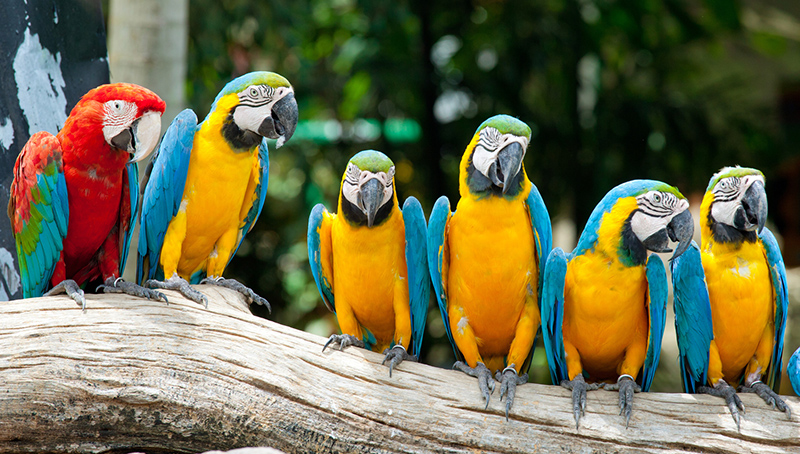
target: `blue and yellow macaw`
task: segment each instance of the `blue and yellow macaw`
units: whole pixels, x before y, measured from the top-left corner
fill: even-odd
[[[550,253],[546,265],[542,303],[543,335],[552,381],[572,390],[573,410],[577,428],[586,403],[586,391],[602,387],[602,383],[615,382],[605,389],[619,389],[620,414],[625,414],[627,428],[631,414],[634,391],[648,391],[658,364],[665,321],[668,292],[666,271],[660,258],[654,254],[648,256],[648,251],[669,252],[669,240],[680,242],[673,256],[678,257],[688,246],[693,233],[693,225],[688,202],[676,188],[655,180],[635,180],[621,184],[609,191],[593,211],[575,249],[568,255],[558,247]]]
[[[790,358],[787,368],[787,375],[788,375],[793,389],[796,395],[800,396],[800,348],[798,348],[793,354]]]
[[[308,254],[310,266],[319,291],[327,307],[335,312],[342,334],[331,336],[323,349],[332,343],[339,343],[340,349],[352,345],[385,353],[384,363],[389,362],[389,371],[406,359],[416,360],[420,352],[428,308],[430,285],[426,259],[426,223],[420,203],[413,196],[406,199],[401,212],[394,184],[395,165],[385,154],[372,150],[365,150],[351,157],[341,182],[337,214],[328,212],[322,204],[317,204],[310,213],[308,229]],[[408,354],[409,345],[413,346],[413,356]]]
[[[777,390],[780,382],[784,334],[788,302],[785,268],[779,247],[772,233],[764,227],[767,216],[767,203],[764,175],[756,169],[726,166],[711,178],[700,208],[701,232],[701,248],[694,243],[687,253],[671,263],[676,328],[684,388],[689,393],[706,393],[724,398],[739,429],[740,425],[739,411],[744,411],[744,407],[731,384],[742,384],[740,392],[755,392],[771,405],[789,414],[790,410],[783,401],[770,387]]]
[[[222,278],[223,271],[260,214],[266,196],[269,166],[267,138],[276,139],[278,148],[291,137],[297,124],[298,110],[292,86],[284,77],[272,72],[252,72],[239,77],[228,83],[217,96],[206,118],[198,126],[196,114],[188,108],[177,116],[168,129],[148,171],[149,179],[144,191],[138,248],[137,280],[151,287],[178,290],[190,299],[208,305],[205,296],[190,287],[189,283],[206,283],[224,286],[240,291],[251,301],[268,305],[267,301],[240,283]]]
[[[494,389],[493,372],[501,383],[501,399],[506,395],[506,419],[513,404],[516,385],[527,382],[527,372],[534,349],[534,340],[540,325],[539,299],[544,261],[552,246],[552,232],[548,212],[537,188],[528,179],[523,164],[524,155],[530,139],[531,129],[524,122],[506,115],[496,115],[481,124],[464,152],[460,165],[459,182],[460,199],[455,212],[451,213],[449,200],[444,195],[437,200],[429,221],[428,240],[428,263],[447,334],[458,360],[453,367],[477,378],[480,389],[488,407],[490,391]]]

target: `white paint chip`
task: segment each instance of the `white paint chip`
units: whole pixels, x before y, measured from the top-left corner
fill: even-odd
[[[10,118],[6,118],[4,119],[0,118],[0,147],[9,150],[14,140],[14,134],[13,125]]]

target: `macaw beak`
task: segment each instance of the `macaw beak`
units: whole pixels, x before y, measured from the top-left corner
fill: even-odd
[[[694,221],[688,208],[687,208],[671,220],[666,229],[670,239],[679,243],[678,246],[670,259],[672,260],[684,253],[690,245],[694,234]]]
[[[148,111],[133,122],[129,128],[122,131],[110,140],[111,144],[117,148],[128,152],[131,156],[129,163],[138,162],[146,158],[155,148],[159,139],[161,128],[161,113],[156,111]]]
[[[734,216],[734,227],[739,230],[748,231],[756,231],[760,234],[765,225],[768,210],[768,206],[766,194],[764,186],[761,181],[755,181],[749,187],[742,198],[740,207],[738,207]]]
[[[258,132],[261,136],[273,139],[279,139],[275,147],[279,148],[292,136],[296,128],[298,119],[298,107],[293,93],[289,93],[274,104],[270,116],[266,117],[259,127]]]
[[[524,150],[519,142],[513,142],[508,145],[499,151],[495,161],[489,168],[489,177],[493,184],[503,188],[504,195],[508,191],[509,187],[506,183],[510,180],[514,178],[521,168],[522,161],[524,154]]]
[[[374,220],[383,198],[383,189],[379,179],[373,178],[363,183],[359,189],[359,208],[366,214],[368,227],[373,227]]]

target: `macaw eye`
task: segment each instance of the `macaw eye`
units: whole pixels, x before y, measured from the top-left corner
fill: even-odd
[[[249,95],[252,97],[258,97],[259,93],[258,89],[255,87],[250,87],[249,91]]]
[[[652,198],[654,203],[659,204],[661,203],[662,199],[660,193],[654,193]]]

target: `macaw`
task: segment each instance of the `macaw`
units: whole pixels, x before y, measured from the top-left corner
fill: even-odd
[[[624,413],[627,428],[631,416],[634,391],[648,391],[658,365],[665,322],[668,292],[666,271],[661,258],[647,251],[670,252],[669,240],[679,242],[672,258],[680,256],[689,245],[694,229],[688,201],[676,188],[655,180],[634,180],[619,185],[608,192],[592,212],[573,252],[566,255],[561,248],[554,248],[547,260],[542,303],[543,337],[552,381],[572,391],[573,412],[577,430],[581,416],[585,413],[586,391],[603,387],[619,391],[620,415]]]
[[[478,385],[488,409],[490,391],[494,389],[493,373],[501,385],[500,400],[506,395],[505,418],[512,407],[517,384],[527,383],[527,372],[534,349],[534,340],[540,325],[539,302],[544,261],[552,246],[552,231],[548,213],[538,189],[529,181],[522,162],[531,136],[530,126],[509,115],[498,115],[488,119],[479,126],[462,156],[459,175],[459,199],[455,213],[451,213],[449,201],[445,195],[438,199],[431,214],[428,232],[428,264],[444,325],[457,359],[454,367],[478,379]]]
[[[308,228],[308,255],[312,273],[321,296],[328,309],[335,312],[342,334],[330,336],[322,351],[331,343],[338,343],[341,349],[353,345],[385,353],[384,363],[389,362],[389,371],[406,359],[416,360],[419,355],[427,316],[430,287],[426,255],[426,222],[420,203],[413,197],[408,197],[400,211],[394,183],[395,166],[387,156],[375,150],[366,150],[354,155],[348,163],[341,182],[337,214],[329,213],[322,204],[317,204],[310,214]],[[413,345],[413,355],[408,354],[409,344]]]
[[[787,368],[787,373],[789,377],[792,387],[795,393],[800,397],[800,348],[798,348],[793,354],[790,358]]]
[[[65,293],[85,309],[87,304],[81,287],[93,281],[102,280],[104,292],[123,292],[134,296],[166,300],[165,295],[121,279],[133,230],[139,194],[137,162],[147,157],[158,143],[165,102],[150,90],[134,84],[117,83],[98,86],[85,94],[72,110],[63,127],[55,136],[47,132],[36,132],[24,146],[15,164],[8,211],[16,244],[25,298]]]
[[[298,117],[298,110],[293,88],[285,78],[273,72],[251,72],[229,82],[217,96],[206,118],[198,125],[196,114],[190,108],[181,112],[170,125],[147,172],[149,178],[144,191],[138,248],[137,281],[151,287],[177,290],[190,299],[207,306],[207,298],[188,284],[205,283],[227,287],[239,291],[250,301],[269,306],[267,301],[239,282],[222,278],[222,273],[240,245],[245,235],[255,223],[262,210],[267,190],[269,163],[267,138],[276,139],[278,148],[294,134]]]
[[[712,177],[700,207],[701,233],[701,248],[695,242],[684,256],[671,262],[673,285],[675,320],[684,390],[688,393],[705,393],[724,398],[738,429],[744,408],[732,384],[742,384],[739,392],[754,392],[775,408],[790,414],[790,409],[772,389],[778,390],[781,375],[783,343],[788,303],[785,267],[778,244],[769,229],[765,227],[768,208],[763,174],[754,168],[725,167]]]

